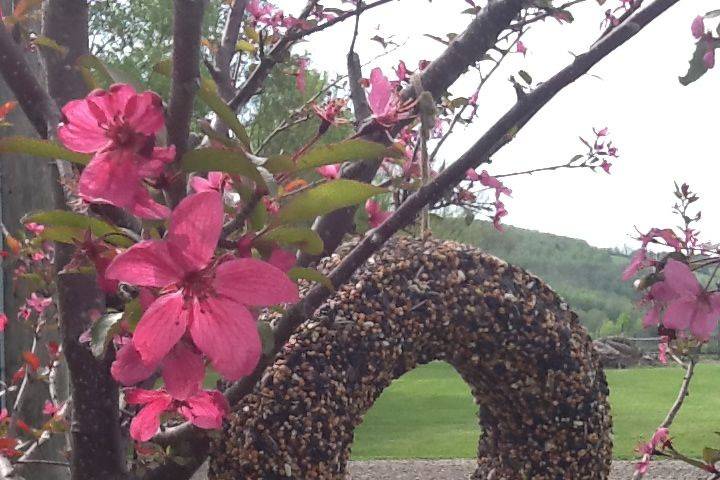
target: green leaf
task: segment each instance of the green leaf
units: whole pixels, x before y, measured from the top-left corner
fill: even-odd
[[[316,270],[311,268],[295,267],[288,271],[288,275],[292,280],[296,281],[303,279],[319,283],[329,290],[334,292],[335,288],[329,278]]]
[[[324,246],[322,239],[315,231],[306,228],[288,227],[280,227],[266,233],[264,237],[266,240],[278,242],[282,244],[295,246],[304,252],[313,255],[318,255],[322,253]]]
[[[38,36],[33,40],[33,44],[41,47],[50,49],[58,53],[61,57],[65,57],[69,50],[68,48],[59,44],[54,40],[48,37],[44,36]]]
[[[520,77],[524,80],[526,84],[531,85],[532,83],[532,79],[531,75],[524,70],[521,70],[517,73],[519,73]]]
[[[288,172],[292,171],[295,167],[294,163],[289,155],[279,155],[270,157],[261,165],[271,173],[275,174],[283,172]]]
[[[265,321],[258,321],[257,326],[258,332],[260,336],[262,347],[262,351],[264,355],[269,355],[273,352],[275,342],[273,329],[269,323]]]
[[[401,157],[403,153],[396,148],[392,147],[388,147],[382,144],[359,139],[342,141],[338,143],[324,145],[316,147],[310,150],[305,154],[298,158],[295,167],[296,171],[304,170],[332,164],[342,163],[348,161],[352,161],[377,159],[387,157]]]
[[[702,77],[708,70],[703,60],[703,57],[708,50],[708,46],[704,39],[700,39],[696,44],[696,48],[692,57],[689,62],[689,69],[685,76],[679,77],[679,80],[682,85],[686,86]]]
[[[256,47],[251,43],[245,40],[241,40],[243,39],[237,41],[236,46],[236,51],[243,51],[251,54],[255,53],[256,49]]]
[[[217,89],[215,82],[208,78],[202,78],[198,95],[209,108],[231,129],[238,139],[246,148],[250,149],[250,140],[244,127],[240,122],[237,116],[219,95]]]
[[[256,232],[262,229],[265,225],[268,217],[267,210],[266,206],[262,202],[258,202],[258,203],[253,210],[249,218],[250,228]]]
[[[73,239],[82,240],[85,232],[89,229],[95,237],[104,237],[108,243],[126,247],[133,244],[132,240],[123,235],[122,230],[109,224],[97,218],[68,211],[60,210],[54,210],[35,213],[23,218],[23,223],[33,222],[47,226],[42,235],[45,238],[65,243],[73,243]]]
[[[188,151],[182,158],[181,163],[183,169],[188,172],[195,171],[205,172],[214,171],[220,171],[228,173],[240,175],[251,179],[259,183],[264,186],[265,183],[259,171],[247,155],[242,150],[236,149],[205,148]]]
[[[133,332],[142,315],[143,311],[140,302],[139,298],[135,298],[126,304],[123,314],[122,319],[129,327]]]
[[[295,222],[314,219],[315,217],[329,213],[340,208],[359,204],[376,195],[385,192],[385,189],[368,184],[351,180],[340,179],[326,182],[295,195],[284,205],[280,208],[277,217],[280,223]]]
[[[145,91],[145,87],[141,79],[123,70],[108,66],[96,56],[87,54],[78,57],[76,64],[85,71],[84,77],[91,76],[96,82],[96,87],[101,87],[106,88],[115,83],[125,83],[131,85],[138,92]]]
[[[200,87],[197,95],[236,135],[239,140],[246,148],[250,149],[250,140],[244,127],[240,122],[237,116],[220,96],[218,93],[216,84],[211,78],[203,77],[200,82]],[[166,59],[155,64],[153,68],[154,72],[167,77],[172,76],[172,60]]]
[[[91,327],[91,340],[90,345],[93,355],[98,358],[102,357],[105,353],[106,349],[113,337],[119,330],[120,326],[120,322],[123,316],[123,312],[117,312],[104,315],[95,321]]]
[[[91,156],[87,154],[79,153],[70,150],[53,141],[29,138],[17,136],[12,136],[0,139],[0,153],[17,153],[46,158],[66,160],[81,165],[86,165],[89,163]]]

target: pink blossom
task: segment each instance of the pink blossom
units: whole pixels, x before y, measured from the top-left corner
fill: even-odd
[[[153,219],[161,219],[167,217],[169,209],[153,200],[143,183],[143,177],[152,178],[144,173],[161,174],[154,166],[162,162],[158,157],[147,159],[130,150],[120,149],[110,149],[96,154],[81,174],[78,185],[78,192],[83,199],[92,203],[108,203],[128,210],[133,214],[142,218]],[[163,152],[162,159],[172,155],[167,155]],[[174,151],[174,146],[168,150]]]
[[[707,51],[703,56],[703,62],[705,66],[707,69],[711,69],[714,67],[715,63],[715,51],[713,47],[712,46],[708,46],[708,50]]]
[[[608,127],[605,127],[598,131],[593,128],[594,133],[599,137],[607,136],[609,130]]]
[[[229,180],[228,175],[223,172],[211,171],[213,172],[208,172],[207,179],[199,176],[193,176],[190,180],[190,185],[196,193],[212,190],[222,192],[225,185]]]
[[[632,256],[630,264],[626,268],[623,272],[622,276],[622,280],[626,281],[633,277],[637,272],[646,266],[646,252],[645,248],[641,248]]]
[[[404,61],[401,60],[399,63],[397,68],[394,69],[399,80],[400,81],[407,81],[409,77],[409,72]]]
[[[46,415],[53,416],[59,411],[59,407],[49,400],[46,400],[43,407],[42,412]]]
[[[147,390],[136,388],[125,390],[125,401],[131,405],[144,405],[133,419],[130,426],[130,433],[132,438],[142,442],[150,440],[159,430],[161,415],[166,412],[176,411],[182,415],[189,421],[200,428],[209,429],[219,429],[222,425],[222,420],[229,411],[229,406],[220,392],[203,390],[197,392],[192,396],[183,401],[175,400],[165,389],[155,390]]]
[[[651,438],[651,445],[656,449],[662,449],[666,445],[670,438],[669,433],[669,429],[664,427],[658,428]]]
[[[32,292],[30,298],[26,299],[27,306],[35,310],[38,314],[42,314],[47,307],[52,303],[52,298],[47,298]]]
[[[495,193],[496,199],[499,199],[500,195],[503,194],[511,196],[512,192],[509,188],[505,187],[501,181],[494,177],[488,174],[487,170],[483,170],[479,177],[480,183],[484,186],[495,189]]]
[[[43,233],[45,229],[45,226],[34,222],[29,222],[25,224],[25,228],[30,232],[36,235],[39,235]]]
[[[377,123],[383,126],[388,127],[407,117],[408,114],[400,111],[400,99],[395,89],[390,81],[382,72],[381,68],[376,68],[372,70],[370,78],[370,92],[368,96],[368,101],[373,113],[373,117]]]
[[[613,164],[606,161],[608,160],[603,160],[603,161],[600,166],[607,174],[611,174],[610,169],[612,165]]]
[[[662,271],[665,280],[657,283],[651,287],[650,295],[655,303],[654,311],[656,316],[658,307],[664,308],[662,322],[665,327],[675,330],[689,330],[693,335],[702,340],[707,340],[717,325],[720,317],[720,293],[708,293],[700,284],[688,265],[670,258]]]
[[[643,249],[657,238],[664,240],[667,245],[675,249],[676,251],[680,251],[682,247],[680,241],[671,229],[664,229],[652,228],[647,234],[643,235],[639,238],[641,240]]]
[[[691,25],[691,32],[694,38],[699,39],[704,35],[705,31],[704,24],[704,20],[703,16],[698,15],[693,21]]]
[[[174,159],[174,147],[166,148],[154,147],[154,135],[165,125],[161,98],[152,92],[137,93],[130,85],[116,83],[107,90],[94,90],[85,99],[69,101],[62,109],[63,121],[58,130],[58,137],[67,148],[79,152],[96,154],[83,171],[78,184],[78,191],[81,197],[88,202],[112,204],[127,209],[137,216],[153,219],[164,218],[170,212],[166,207],[155,202],[150,196],[143,183],[143,178],[156,178],[161,174],[166,164]]]
[[[315,113],[322,121],[319,130],[323,132],[331,125],[337,125],[347,123],[348,121],[340,116],[347,103],[345,99],[334,99],[329,101],[322,107],[317,106],[316,104],[312,104],[312,108]]]
[[[0,313],[0,332],[4,332],[6,327],[8,323],[8,318],[6,314],[4,313]]]
[[[205,375],[205,366],[201,356],[194,347],[183,341],[178,342],[163,360],[158,363],[144,363],[132,340],[126,339],[122,347],[118,350],[116,358],[111,367],[111,373],[114,379],[125,386],[131,386],[147,378],[160,368],[166,389],[175,399],[184,400],[200,389]]]
[[[471,168],[466,171],[466,180],[473,181],[479,181],[480,177],[475,170]]]
[[[65,146],[75,151],[86,153],[92,153],[114,149],[126,149],[138,151],[145,147],[148,139],[163,127],[164,122],[162,101],[158,95],[149,91],[137,94],[131,86],[126,84],[114,84],[107,90],[94,90],[85,99],[69,101],[62,109],[64,120],[58,130],[58,136]]]
[[[295,75],[296,79],[296,87],[300,92],[304,93],[306,89],[306,73],[308,62],[307,58],[300,58],[298,62],[298,69]]]
[[[339,179],[341,176],[341,164],[334,164],[332,165],[326,165],[316,168],[316,172],[326,179],[330,180]]]
[[[665,365],[668,363],[667,358],[667,343],[662,342],[658,344],[658,358],[661,363]]]
[[[659,361],[663,364],[667,364],[667,356],[668,344],[669,338],[666,336],[662,336],[660,341],[658,345],[658,357]]]
[[[368,199],[365,204],[365,210],[368,216],[368,221],[371,228],[376,228],[381,225],[384,221],[393,214],[390,212],[384,211],[381,207],[379,203],[371,199]]]
[[[296,262],[296,255],[292,252],[280,248],[276,248],[272,250],[272,251],[267,261],[270,264],[276,267],[282,271],[287,272],[295,266]]]
[[[162,293],[145,311],[134,332],[133,341],[144,365],[159,364],[187,332],[199,351],[209,357],[215,369],[229,380],[236,380],[250,373],[258,361],[261,351],[261,345],[254,318],[247,307],[264,306],[297,301],[298,293],[296,285],[281,271],[268,263],[250,258],[212,260],[221,233],[223,218],[223,205],[221,195],[213,190],[189,196],[182,200],[170,217],[167,237],[163,240],[151,240],[140,242],[115,258],[106,271],[107,278],[141,286],[160,288]]]
[[[522,55],[526,56],[527,50],[527,48],[522,41],[518,40],[516,44],[516,52],[519,53],[524,54]]]
[[[500,232],[505,231],[501,224],[502,218],[509,214],[505,208],[504,203],[499,200],[497,200],[494,205],[495,207],[495,213],[493,217],[493,225],[496,230]]]

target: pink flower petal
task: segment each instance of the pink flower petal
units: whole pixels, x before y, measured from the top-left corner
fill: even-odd
[[[186,405],[181,406],[179,410],[181,414],[187,418],[190,422],[200,428],[207,429],[220,429],[222,426],[222,421],[224,417],[230,411],[226,401],[220,392],[214,391],[213,392],[201,391],[186,401]]]
[[[184,308],[183,292],[179,291],[174,293],[161,296],[153,302],[141,318],[136,328],[133,339],[135,345],[144,363],[149,364],[157,364],[167,355],[185,333],[188,323],[188,310]]]
[[[111,373],[114,379],[123,385],[128,386],[136,384],[146,379],[152,375],[157,368],[157,364],[147,364],[143,362],[133,342],[131,340],[121,347],[116,354],[116,358],[111,367]]]
[[[149,287],[165,287],[177,283],[183,278],[184,274],[182,267],[174,262],[168,250],[167,241],[150,240],[138,243],[116,257],[108,267],[105,273],[106,278],[122,281],[130,284]]]
[[[167,238],[172,256],[188,271],[197,271],[207,266],[213,255],[221,233],[224,214],[222,195],[216,191],[206,191],[189,196],[182,200],[173,212],[170,218],[169,232]]]
[[[226,299],[221,301],[211,297],[202,303],[194,302],[190,332],[195,345],[206,355],[210,358],[213,366],[223,377],[230,381],[235,381],[251,373],[257,364],[262,351],[261,343],[255,320],[248,310],[242,305]]]
[[[96,116],[91,112],[85,99],[69,101],[62,109],[62,113],[66,120],[58,129],[58,138],[66,147],[72,150],[83,153],[93,153],[102,149],[110,143],[110,139],[106,136],[105,131],[100,128]]]
[[[166,166],[174,161],[175,155],[175,149],[174,145],[169,147],[154,147],[151,158],[141,157],[141,159],[138,163],[138,176],[145,178],[156,178],[162,174]]]
[[[296,255],[292,252],[283,249],[277,248],[272,251],[272,252],[267,262],[271,265],[276,267],[282,271],[287,272],[295,266],[296,262]]]
[[[373,112],[377,116],[383,116],[388,110],[393,91],[392,85],[387,77],[382,72],[381,68],[374,68],[371,73],[370,80],[371,89],[368,98],[369,104]]]
[[[195,175],[190,178],[190,187],[197,193],[209,191],[214,189],[210,182],[205,178]]]
[[[665,284],[679,296],[696,296],[702,289],[695,275],[690,269],[688,265],[682,262],[670,258],[662,271],[665,278]]]
[[[622,276],[622,280],[626,281],[633,277],[638,271],[644,267],[644,263],[646,258],[646,249],[639,249],[632,257],[630,263],[623,272]]]
[[[183,342],[179,342],[171,351],[162,363],[162,374],[167,391],[174,399],[185,400],[200,390],[205,374],[204,363],[200,354]]]
[[[158,398],[151,402],[141,409],[133,419],[130,426],[130,434],[133,439],[137,441],[144,442],[149,440],[158,432],[160,425],[160,418],[163,413],[168,410],[173,400],[168,396]]]
[[[141,218],[155,220],[161,220],[167,218],[171,213],[170,208],[155,201],[144,187],[140,187],[136,192],[134,199],[134,204],[128,209],[131,213]]]
[[[299,299],[297,287],[282,270],[266,262],[251,258],[244,258],[224,262],[217,267],[213,287],[219,296],[224,296],[244,305],[253,306],[268,306],[283,303],[295,302]]]
[[[681,300],[677,300],[670,303],[665,310],[663,317],[663,325],[668,328],[676,330],[686,330],[690,325],[692,320],[696,313],[697,304],[695,299],[685,299]]]
[[[164,125],[164,115],[161,98],[155,92],[146,91],[134,97],[131,101],[136,103],[131,110],[129,102],[125,110],[126,119],[133,130],[146,135],[152,135],[159,131]]]
[[[693,36],[697,39],[701,38],[705,32],[704,25],[704,20],[703,16],[698,15],[693,21],[691,25],[691,32]]]
[[[122,208],[127,208],[133,205],[136,191],[141,188],[140,181],[134,161],[135,153],[128,150],[110,150],[96,154],[83,171],[79,179],[78,190],[81,197],[89,202],[106,203],[112,204]]]

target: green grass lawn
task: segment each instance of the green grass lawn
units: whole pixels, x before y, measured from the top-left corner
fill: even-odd
[[[476,409],[468,388],[450,366],[444,363],[436,362],[416,369],[396,381],[382,395],[366,416],[364,423],[357,429],[353,452],[353,459],[384,458],[474,458],[478,433]],[[674,400],[684,372],[677,367],[623,370],[609,370],[607,374],[610,386],[615,440],[614,454],[616,458],[625,459],[634,458],[633,450],[637,442],[648,437],[663,419]],[[671,430],[676,446],[684,452],[698,457],[703,447],[720,445],[720,439],[713,431],[720,431],[720,398],[718,391],[720,376],[720,364],[702,364],[697,367],[688,397]]]

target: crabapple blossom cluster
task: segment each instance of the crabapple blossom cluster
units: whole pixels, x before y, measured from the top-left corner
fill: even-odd
[[[125,393],[127,404],[143,406],[132,421],[130,431],[133,439],[146,442],[158,431],[162,413],[175,411],[200,428],[219,428],[228,408],[221,392],[202,390],[207,362],[228,381],[237,380],[253,371],[261,353],[261,343],[256,324],[257,308],[298,301],[298,288],[282,270],[270,263],[231,251],[216,253],[226,215],[223,192],[232,185],[232,179],[224,172],[210,172],[206,178],[195,176],[189,182],[195,193],[184,198],[172,211],[152,198],[147,188],[161,189],[166,176],[165,167],[174,160],[174,147],[156,147],[156,133],[165,125],[161,99],[152,92],[137,93],[129,85],[114,85],[106,91],[94,91],[84,99],[71,101],[63,109],[64,119],[57,136],[70,150],[94,155],[80,176],[77,193],[88,203],[106,203],[122,208],[139,217],[156,220],[168,218],[164,238],[141,240],[123,251],[88,232],[75,242],[77,249],[70,268],[90,262],[95,268],[100,285],[108,293],[116,292],[120,282],[138,288],[142,315],[132,333],[125,327],[115,339],[118,351],[111,369],[113,377],[124,386],[139,384],[159,370],[165,387],[154,391],[132,388]],[[33,294],[27,305],[39,312],[46,303]]]
[[[715,273],[701,284],[696,273],[720,262],[717,249],[711,245],[700,243],[693,223],[700,219],[700,213],[690,217],[689,208],[699,197],[690,190],[686,183],[676,188],[675,195],[679,199],[673,209],[683,218],[684,226],[679,233],[669,228],[653,228],[638,237],[642,245],[633,255],[629,264],[623,273],[623,280],[629,280],[642,270],[651,269],[650,273],[636,282],[637,286],[645,292],[642,301],[648,308],[643,320],[644,327],[660,326],[662,334],[673,339],[689,335],[701,342],[707,341],[717,326],[720,318],[720,293],[714,287]],[[651,245],[662,248],[665,252],[658,258],[647,249]]]
[[[63,122],[58,130],[58,137],[67,148],[77,152],[93,154],[92,158],[81,174],[78,185],[78,193],[86,202],[111,204],[129,211],[140,218],[153,219],[162,219],[168,216],[169,209],[155,201],[148,192],[146,182],[157,180],[162,176],[165,166],[175,159],[175,147],[159,147],[155,145],[157,131],[164,127],[164,114],[160,97],[152,92],[137,93],[129,84],[112,85],[108,90],[94,90],[85,99],[73,100],[62,108]]]

